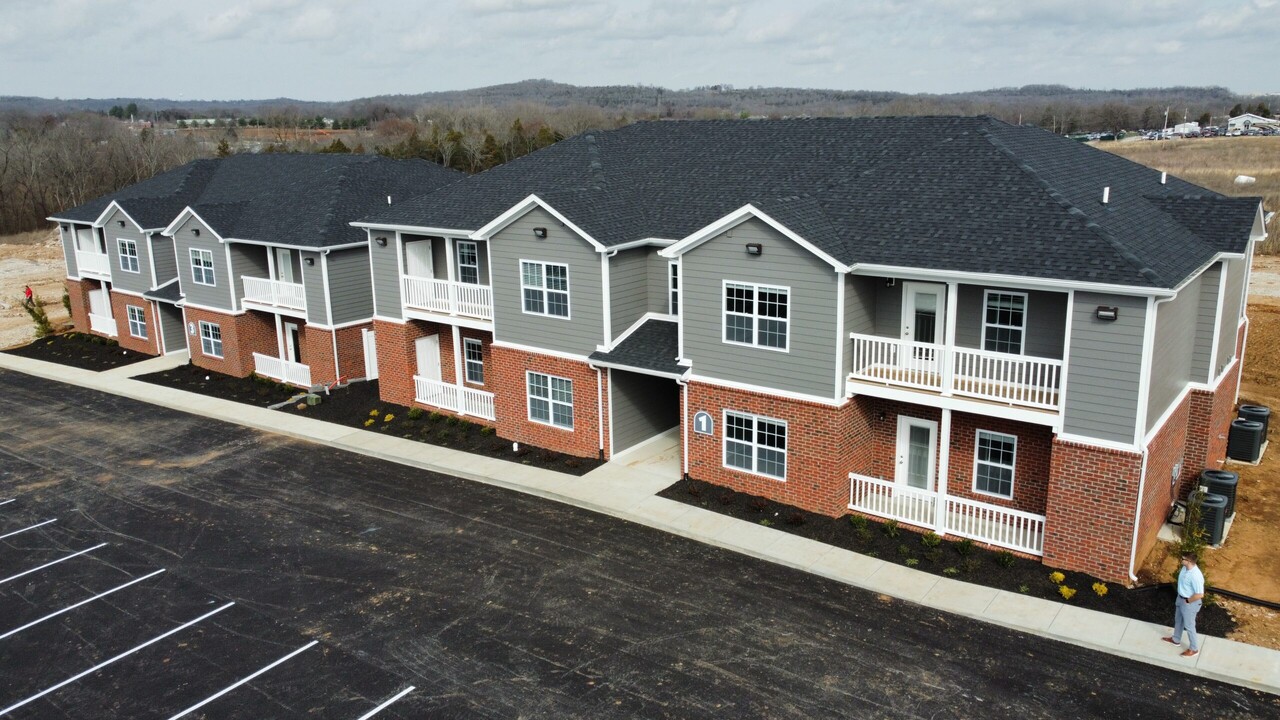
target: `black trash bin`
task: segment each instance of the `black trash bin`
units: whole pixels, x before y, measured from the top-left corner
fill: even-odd
[[[1263,423],[1263,438],[1265,439],[1269,430],[1269,419],[1271,412],[1269,408],[1264,406],[1250,405],[1241,405],[1238,412],[1238,418],[1243,419],[1257,421]]]
[[[1221,495],[1209,493],[1201,495],[1201,527],[1205,530],[1206,542],[1210,545],[1221,545],[1225,528],[1225,523],[1227,499]]]
[[[1238,483],[1238,473],[1222,470],[1207,469],[1202,472],[1200,484],[1208,487],[1208,493],[1224,496],[1227,500],[1225,517],[1230,518],[1234,515],[1235,509],[1234,505]]]

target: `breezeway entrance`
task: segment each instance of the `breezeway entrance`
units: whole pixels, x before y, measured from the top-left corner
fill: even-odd
[[[616,369],[609,369],[611,457],[621,453],[680,426],[680,387],[674,379]]]

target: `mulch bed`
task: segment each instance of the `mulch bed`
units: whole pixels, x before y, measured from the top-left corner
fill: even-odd
[[[523,444],[518,452],[512,449],[512,441],[500,437],[490,428],[455,417],[419,409],[414,409],[380,400],[377,381],[354,383],[346,387],[319,394],[322,399],[319,405],[311,406],[301,403],[285,406],[280,410],[302,416],[449,448],[579,476],[591,471],[603,464],[598,459],[580,458]]]
[[[916,569],[998,589],[1015,592],[1154,623],[1172,624],[1175,591],[1166,585],[1132,589],[1106,582],[1106,595],[1100,597],[1091,587],[1100,580],[1082,573],[1065,571],[1061,586],[1077,590],[1071,600],[1065,600],[1050,576],[1053,569],[1037,561],[961,540],[944,539],[932,548],[924,543],[928,536],[888,524],[851,515],[833,518],[694,479],[678,481],[658,494],[663,497],[764,525],[813,540]],[[1221,605],[1206,604],[1197,617],[1197,631],[1225,638],[1237,625]]]
[[[263,378],[253,377],[239,378],[207,370],[189,363],[177,368],[138,376],[133,379],[228,400],[264,407],[282,402],[302,392],[300,389]]]
[[[86,333],[70,332],[37,339],[27,345],[9,349],[3,352],[33,359],[47,361],[94,371],[102,371],[146,360],[153,356],[122,349],[116,340]]]

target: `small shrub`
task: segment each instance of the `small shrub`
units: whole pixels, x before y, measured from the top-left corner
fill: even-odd
[[[980,563],[978,558],[974,557],[966,557],[961,560],[960,567],[965,573],[972,573],[979,569]]]
[[[24,308],[33,321],[37,338],[43,338],[52,334],[54,329],[52,324],[38,297],[33,295],[33,301],[29,304],[24,304]]]
[[[899,524],[896,520],[891,519],[882,524],[882,530],[888,537],[893,538],[897,537],[900,531]]]
[[[373,418],[369,418],[364,421],[364,426],[367,427],[371,426],[375,421]]]
[[[919,565],[919,560],[916,558],[907,558],[905,561],[905,565],[909,567],[915,567]]]
[[[375,418],[379,416],[381,412],[377,409],[372,409],[369,413],[369,417],[371,417]]]
[[[489,426],[483,426],[480,431],[481,434],[486,436],[494,434],[495,431],[493,427]]]
[[[1203,558],[1204,550],[1207,545],[1207,537],[1201,522],[1201,508],[1202,496],[1196,491],[1188,499],[1185,516],[1183,521],[1182,536],[1180,542],[1175,546],[1175,551],[1179,557],[1184,554],[1193,554],[1198,563],[1203,571]]]
[[[792,511],[785,519],[788,525],[796,526],[803,525],[806,521],[805,515],[799,511]]]
[[[462,422],[459,418],[452,416],[447,416],[446,419],[447,424],[454,426],[459,426]]]
[[[452,434],[447,428],[442,428],[436,433],[436,437],[439,442],[446,443],[452,439]]]
[[[864,528],[868,526],[868,521],[866,517],[861,515],[850,515],[849,520],[851,525],[856,532],[859,528]]]
[[[953,577],[958,576],[959,572],[958,568],[953,566],[945,568],[942,572],[945,576],[949,577]]]
[[[756,512],[764,512],[768,506],[768,501],[763,498],[757,497],[749,501],[749,507]]]
[[[865,553],[865,555],[870,558],[878,558],[879,554],[878,550],[870,550]]]
[[[942,550],[939,548],[930,548],[924,552],[924,557],[930,562],[935,564],[942,559]]]
[[[904,544],[900,544],[897,548],[898,554],[904,557],[907,557],[911,555],[912,549],[908,545]]]
[[[770,527],[774,525],[773,521],[767,518],[763,518],[758,521],[758,525],[759,524],[766,527]]]
[[[963,557],[968,557],[972,552],[974,545],[973,541],[967,538],[964,538],[954,544],[956,552]]]
[[[407,415],[408,420],[417,420],[421,418],[425,414],[423,410],[417,407],[413,407],[408,410]]]
[[[68,317],[72,316],[71,315],[71,300],[68,292],[64,290],[62,297],[62,303],[67,313]]]
[[[1025,594],[1029,593],[1030,589],[1029,585],[1025,584],[1021,584],[1018,588],[1019,593]]]
[[[1109,590],[1108,586],[1102,582],[1094,582],[1091,587],[1095,594],[1099,597],[1105,597]]]
[[[1071,600],[1077,592],[1076,590],[1065,585],[1060,585],[1058,588],[1059,594],[1066,600]]]
[[[444,415],[435,411],[431,411],[428,417],[430,421],[434,423],[438,422],[444,418]]]
[[[1015,563],[1015,557],[1011,552],[1005,551],[999,551],[995,557],[995,561],[1000,567],[1009,568]]]
[[[855,535],[861,544],[866,545],[872,541],[873,537],[873,532],[869,526],[863,526],[855,529]]]
[[[515,452],[516,457],[523,457],[529,453],[530,451],[527,446],[521,445]],[[447,430],[441,430],[440,433],[447,433]]]
[[[383,423],[389,423],[393,421],[396,415],[388,413],[383,416]]]
[[[1061,585],[1065,580],[1065,576],[1062,572],[1054,571],[1049,574],[1050,581],[1056,585]]]
[[[939,546],[941,542],[941,537],[935,533],[929,532],[921,536],[921,543],[928,548],[934,548]]]

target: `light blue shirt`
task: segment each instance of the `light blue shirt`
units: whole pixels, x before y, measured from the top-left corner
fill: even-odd
[[[1177,592],[1180,597],[1184,598],[1188,598],[1194,595],[1204,593],[1204,579],[1202,571],[1196,565],[1189,568],[1183,567],[1179,574],[1177,582]]]

